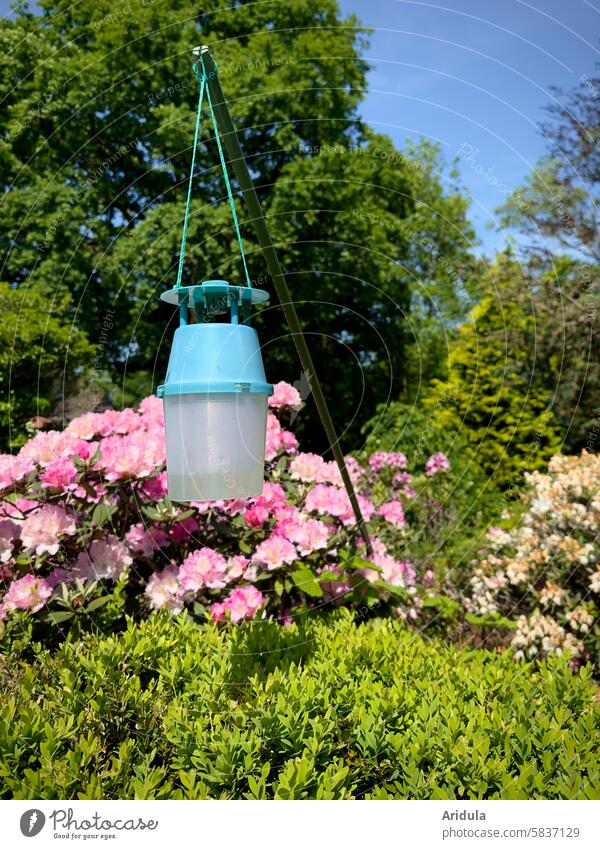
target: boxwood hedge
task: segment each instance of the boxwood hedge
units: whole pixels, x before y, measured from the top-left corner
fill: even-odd
[[[328,619],[309,618],[285,629],[265,620],[234,628],[199,627],[184,619],[158,615],[115,636],[68,641],[52,654],[42,650],[31,664],[7,654],[4,659],[0,729],[0,793],[5,798],[339,798],[599,798],[600,721],[588,669],[573,675],[564,659],[533,666],[491,652],[458,650],[407,631],[398,621],[380,620],[358,624],[343,610]]]

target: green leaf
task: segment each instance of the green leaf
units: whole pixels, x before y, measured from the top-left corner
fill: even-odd
[[[323,596],[323,590],[316,577],[310,569],[304,566],[301,566],[290,573],[290,577],[297,588],[307,595],[316,598]]]
[[[51,624],[58,624],[62,622],[65,622],[73,618],[74,614],[73,611],[59,611],[48,614],[47,621]]]
[[[474,626],[483,627],[502,628],[512,630],[516,629],[517,623],[508,619],[497,613],[482,615],[484,616],[477,616],[470,613],[465,613],[465,621]]]
[[[382,591],[390,596],[394,601],[398,602],[407,601],[408,595],[406,588],[394,585],[382,580],[378,580],[372,583],[372,586]]]
[[[110,601],[110,596],[102,596],[91,601],[84,609],[86,613],[91,612],[100,608],[106,604]]]
[[[99,502],[94,509],[92,514],[91,521],[92,525],[96,527],[102,526],[108,522],[117,510],[117,506],[108,504],[107,502]]]
[[[435,596],[426,596],[423,600],[422,604],[424,608],[437,608],[442,612],[444,616],[449,617],[453,616],[461,607],[458,602],[444,595],[437,595]]]

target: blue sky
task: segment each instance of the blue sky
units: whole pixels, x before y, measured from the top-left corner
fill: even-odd
[[[365,25],[372,27],[371,43],[364,55],[371,65],[368,93],[361,107],[362,116],[376,130],[390,134],[400,147],[407,136],[423,136],[438,141],[449,161],[461,151],[461,180],[472,199],[471,215],[484,251],[489,254],[504,244],[506,234],[496,231],[494,210],[509,191],[517,187],[546,149],[536,125],[544,116],[543,108],[553,96],[549,89],[553,84],[569,91],[583,74],[590,74],[600,57],[600,10],[586,0],[536,0],[535,4],[518,0],[444,0],[438,4],[408,0],[338,0],[343,13],[355,12]],[[8,0],[0,0],[0,14],[8,14],[10,6]]]
[[[369,76],[369,91],[361,108],[362,117],[375,129],[390,134],[399,146],[407,135],[422,136],[438,141],[450,160],[463,144],[460,168],[462,181],[472,198],[471,216],[487,254],[504,244],[506,235],[488,227],[495,224],[494,210],[502,201],[506,192],[518,186],[547,148],[536,126],[544,117],[543,107],[553,96],[548,87],[555,85],[568,90],[575,86],[581,74],[590,74],[600,57],[600,9],[585,0],[537,0],[533,3],[509,0],[442,0],[439,4],[406,0],[338,0],[344,13],[354,12],[373,30],[370,47],[363,54],[372,66]]]

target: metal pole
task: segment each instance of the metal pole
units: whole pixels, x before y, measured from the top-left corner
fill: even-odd
[[[293,301],[257,194],[242,151],[232,119],[217,74],[217,66],[207,45],[194,50],[205,70],[217,123],[225,149],[249,210],[254,228],[288,325],[304,372],[314,396],[316,406],[353,509],[359,531],[366,545],[368,554],[372,553],[371,542],[344,458],[335,429]]]

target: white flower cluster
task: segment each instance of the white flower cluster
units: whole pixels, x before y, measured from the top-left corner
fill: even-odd
[[[579,654],[584,648],[574,635],[568,632],[551,617],[536,613],[529,617],[521,616],[517,623],[517,627],[512,642],[515,657],[519,659],[526,658],[532,659],[540,655],[548,655],[554,653],[561,656],[565,651],[571,654]]]
[[[524,496],[527,508],[516,527],[509,531],[492,527],[488,532],[488,553],[477,565],[471,578],[465,605],[468,610],[479,615],[498,613],[510,618],[521,613],[512,645],[518,658],[568,651],[588,657],[589,653],[582,641],[592,634],[600,612],[600,547],[598,541],[600,522],[600,457],[583,452],[577,457],[554,456],[550,462],[547,474],[537,471],[527,475],[528,489]]]

